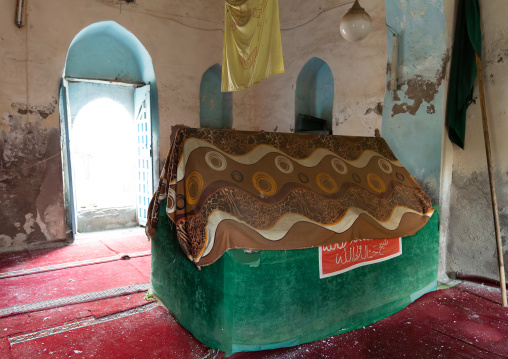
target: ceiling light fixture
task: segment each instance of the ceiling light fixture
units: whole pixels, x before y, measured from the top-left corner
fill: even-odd
[[[340,22],[340,33],[344,39],[350,42],[356,42],[361,40],[368,36],[371,30],[372,26],[372,22],[370,17],[363,7],[360,6],[358,0],[356,0],[351,8],[343,17]]]

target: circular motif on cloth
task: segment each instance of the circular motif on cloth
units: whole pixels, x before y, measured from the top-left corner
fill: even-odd
[[[185,183],[186,195],[186,200],[188,204],[193,205],[197,203],[200,197],[203,188],[204,182],[202,176],[196,170],[188,175]]]
[[[227,162],[225,157],[220,153],[216,151],[210,151],[206,153],[205,158],[206,163],[213,169],[217,171],[223,171],[227,166]]]
[[[381,170],[386,173],[388,174],[392,173],[392,166],[388,160],[382,158],[378,160],[378,164]]]
[[[398,172],[396,174],[397,180],[398,178],[401,182],[405,180],[405,179],[404,175]]]
[[[361,177],[356,173],[355,172],[352,176],[353,180],[357,183],[359,183],[357,184],[361,183]]]
[[[242,182],[244,179],[244,175],[239,171],[236,170],[231,173],[231,175],[232,179],[236,182]]]
[[[345,174],[349,171],[348,170],[346,163],[342,160],[338,158],[333,158],[331,162],[333,168],[340,174]]]
[[[168,195],[168,191],[166,191],[167,185],[167,180],[165,179],[164,178],[160,186],[159,190],[159,194],[158,199],[161,201],[165,199],[166,199],[167,195]]]
[[[179,210],[180,210],[184,209],[186,204],[185,200],[185,196],[181,194],[178,194],[176,197],[176,209]]]
[[[306,184],[310,181],[309,180],[308,176],[304,173],[300,172],[298,175],[299,180],[303,183]]]
[[[175,212],[176,208],[176,192],[171,188],[169,188],[167,192],[167,202],[166,211],[168,214],[171,213]]]
[[[320,173],[316,176],[316,180],[317,184],[320,188],[322,190],[326,193],[331,194],[337,192],[338,188],[338,187],[334,179],[327,173]]]
[[[379,193],[381,193],[385,191],[386,190],[386,186],[382,179],[377,175],[370,172],[367,176],[367,180],[369,184],[370,187],[375,191]]]
[[[277,190],[277,185],[274,179],[268,173],[264,172],[257,172],[253,174],[252,180],[253,184],[256,190],[260,192],[263,196],[271,196],[275,194]]]
[[[286,174],[292,173],[294,168],[292,162],[287,157],[283,156],[277,156],[275,159],[275,164],[278,169],[282,172]]]

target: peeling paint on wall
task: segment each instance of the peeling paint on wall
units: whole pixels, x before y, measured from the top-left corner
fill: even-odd
[[[14,103],[10,106],[15,110],[17,110],[18,114],[27,115],[25,114],[34,115],[44,119],[48,118],[47,117],[55,112],[57,101],[56,97],[54,97],[53,102],[48,105],[40,105],[30,106],[28,109],[26,104],[20,103]]]
[[[397,89],[394,100],[398,102],[402,100],[401,99],[398,92],[403,92],[406,99],[414,101],[412,103],[406,102],[393,104],[391,117],[399,114],[408,113],[412,115],[416,115],[421,106],[425,102],[428,104],[427,109],[427,113],[431,114],[435,113],[435,107],[433,103],[435,96],[439,93],[439,89],[442,84],[446,74],[446,70],[450,59],[450,51],[447,50],[441,61],[441,68],[438,70],[434,79],[428,79],[421,75],[417,74],[405,81],[398,83]]]
[[[19,31],[10,21],[0,22],[2,85],[0,89],[0,251],[16,250],[65,238],[65,216],[63,208],[62,161],[60,153],[60,136],[58,108],[54,99],[58,93],[69,47],[73,39],[84,27],[106,19],[117,22],[140,40],[152,57],[143,63],[154,66],[158,85],[148,77],[147,66],[128,67],[134,64],[131,51],[114,51],[110,60],[102,63],[103,56],[92,56],[95,51],[100,55],[112,46],[98,48],[93,42],[79,65],[91,72],[68,73],[74,77],[93,78],[94,66],[109,68],[113,61],[125,61],[129,71],[113,71],[104,79],[148,82],[160,91],[152,91],[153,103],[161,102],[161,132],[156,137],[162,156],[156,150],[153,157],[157,164],[163,164],[170,144],[169,137],[171,126],[178,123],[199,127],[199,82],[202,74],[209,66],[222,61],[222,28],[210,20],[222,18],[223,12],[219,1],[187,0],[183,2],[151,1],[112,0],[63,2],[59,0],[30,1],[29,19],[29,24]],[[2,14],[14,13],[15,4],[11,2]],[[24,228],[28,213],[30,218],[29,235]],[[67,14],[56,21],[55,14]],[[134,79],[129,73],[139,74]],[[201,31],[197,29],[209,29],[213,31]],[[189,12],[195,15],[189,19]]]
[[[377,115],[380,115],[381,117],[383,110],[383,106],[382,102],[378,102],[376,106],[374,107],[368,108],[366,112],[365,111],[365,115],[367,115],[373,112]]]
[[[386,85],[382,127],[382,133],[396,156],[427,193],[434,204],[440,204],[441,152],[442,144],[446,69],[450,60],[450,50],[447,43],[447,26],[443,0],[437,0],[430,2],[422,0],[386,0],[386,19],[391,29],[399,35],[398,78],[396,91],[391,91],[389,87],[391,76],[391,53],[388,53]],[[392,36],[388,36],[388,47],[391,48]]]
[[[20,103],[12,103],[10,108],[16,112],[5,112],[2,117],[2,127],[7,129],[0,133],[0,140],[3,145],[0,149],[0,208],[0,251],[4,251],[10,248],[24,248],[33,243],[40,243],[50,240],[63,239],[65,235],[62,217],[63,213],[62,182],[61,176],[60,137],[58,129],[47,128],[41,123],[56,111],[56,98],[51,103],[44,105],[34,105],[29,107]],[[25,220],[20,222],[21,217]]]

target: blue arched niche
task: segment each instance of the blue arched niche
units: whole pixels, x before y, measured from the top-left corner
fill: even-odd
[[[136,36],[114,21],[104,21],[89,25],[78,33],[70,44],[64,71],[64,77],[125,82],[126,83],[145,83],[150,85],[151,123],[152,131],[153,173],[155,179],[159,177],[159,113],[157,85],[152,60],[148,52]]]
[[[334,80],[332,72],[326,62],[319,58],[314,57],[307,62],[302,69],[297,79],[295,98],[295,132],[310,131],[318,131],[321,126],[331,133],[332,129],[334,90]],[[320,119],[325,120],[322,126],[317,123],[303,119],[300,114],[314,117]]]
[[[212,66],[203,74],[200,86],[200,126],[207,128],[232,128],[233,118],[233,100],[231,92],[221,92],[221,78],[222,68],[218,63]]]

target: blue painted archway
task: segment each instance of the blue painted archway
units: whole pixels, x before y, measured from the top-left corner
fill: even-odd
[[[151,148],[147,148],[147,163],[151,163],[151,167],[146,167],[152,174],[150,178],[158,178],[159,170],[159,116],[157,83],[151,57],[146,49],[136,37],[136,36],[114,21],[105,21],[89,25],[77,34],[70,45],[66,60],[60,97],[60,109],[63,140],[62,145],[64,161],[64,174],[67,229],[71,221],[73,233],[76,232],[76,217],[74,211],[75,206],[74,201],[72,173],[69,148],[69,139],[70,127],[68,119],[70,115],[70,108],[67,101],[69,97],[68,82],[72,81],[100,83],[103,81],[121,85],[129,85],[131,89],[136,87],[132,104],[139,106],[136,94],[143,92],[147,95],[143,107],[148,106],[147,126],[150,130],[151,136]],[[147,183],[147,193],[153,193],[156,183],[150,179]],[[75,105],[72,113],[79,110]],[[73,103],[82,106],[79,102],[74,101]]]
[[[232,128],[233,118],[233,101],[231,92],[221,92],[221,78],[222,68],[218,63],[212,66],[203,74],[200,86],[200,127],[213,128]]]
[[[128,83],[145,83],[150,85],[151,122],[152,132],[153,164],[154,179],[159,177],[159,117],[158,94],[156,79],[151,57],[146,49],[135,35],[114,21],[104,21],[89,25],[78,33],[70,44],[63,76],[65,77],[123,82]]]
[[[326,62],[319,58],[313,57],[303,67],[297,79],[295,95],[295,131],[306,130],[305,126],[299,119],[299,114],[312,116],[326,121],[325,128],[331,132],[332,128],[334,93],[334,80],[332,72]]]

